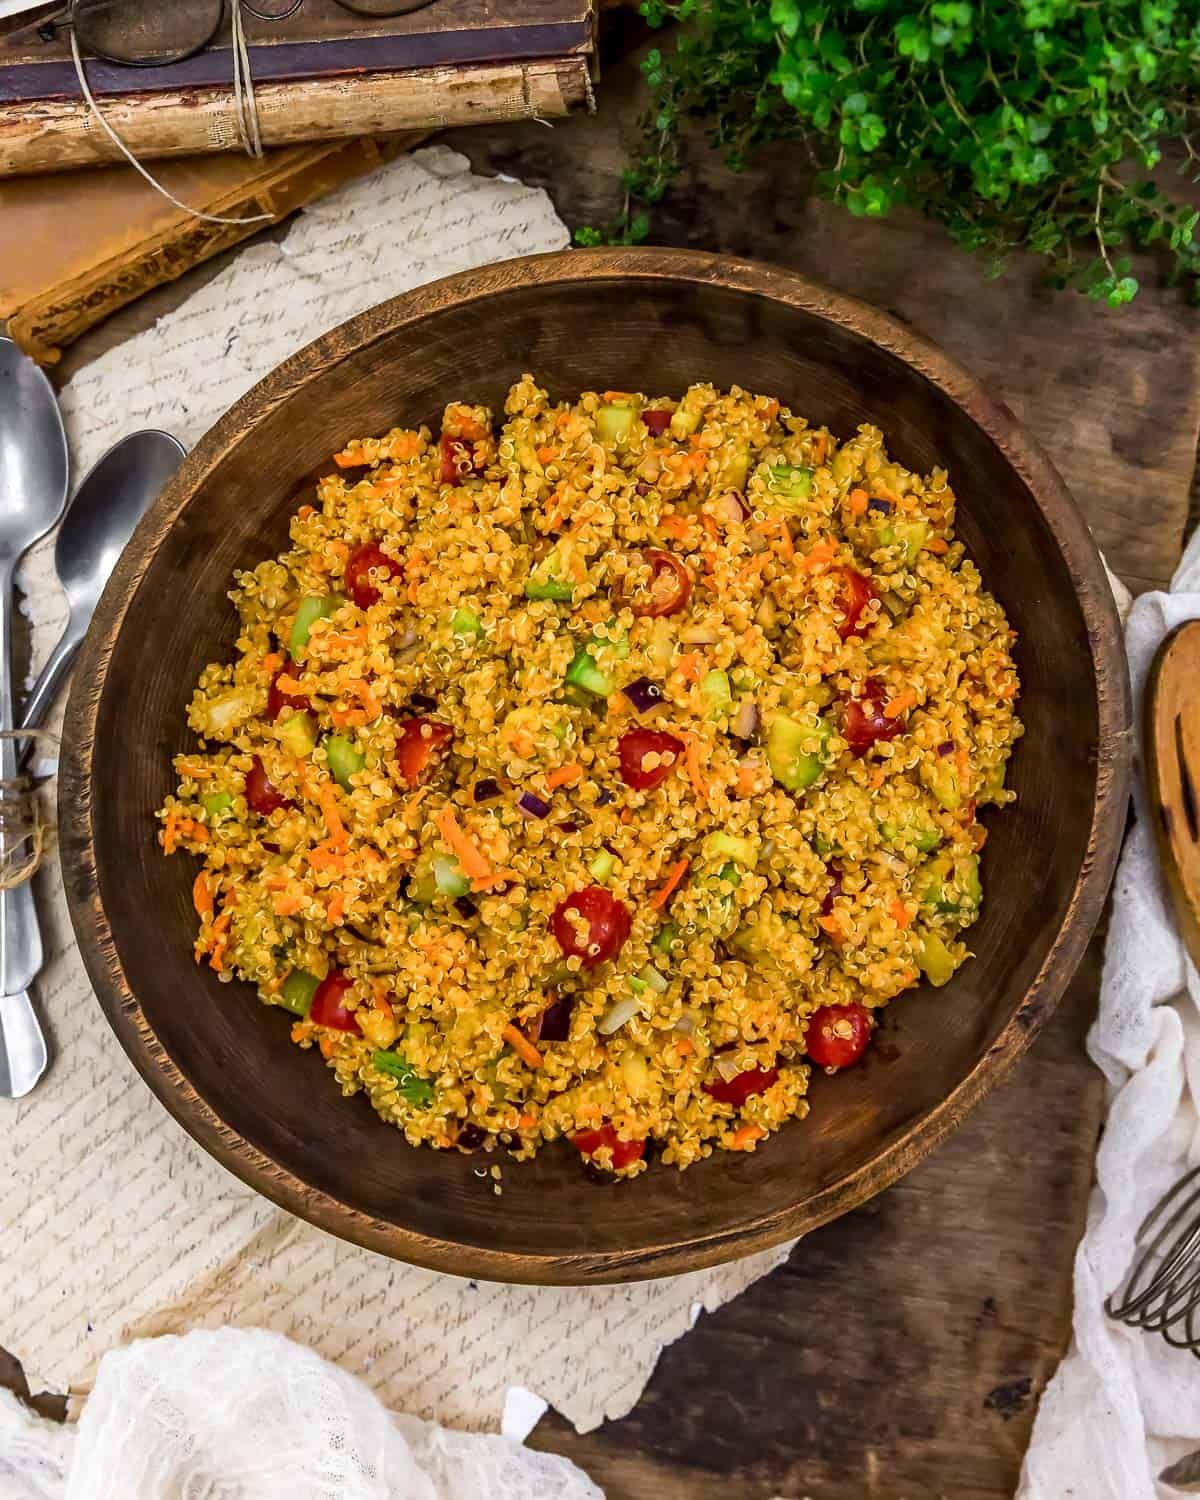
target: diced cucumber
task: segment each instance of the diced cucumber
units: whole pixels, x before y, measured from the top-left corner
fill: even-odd
[[[647,964],[639,973],[637,977],[647,986],[657,994],[662,994],[669,988],[669,982],[653,965]]]
[[[550,600],[562,602],[571,602],[573,598],[573,586],[551,577],[541,580],[528,579],[525,586],[526,597],[537,600]]]
[[[682,404],[672,414],[670,422],[670,429],[672,436],[679,440],[686,438],[696,431],[700,424],[701,414],[698,409]]]
[[[615,868],[617,858],[606,850],[602,850],[590,863],[588,867],[589,873],[598,884],[605,884]]]
[[[629,976],[629,984],[635,995],[638,996],[645,992],[648,986],[646,981],[636,976]]]
[[[754,841],[747,837],[739,837],[720,831],[709,835],[703,841],[703,852],[714,859],[720,857],[731,859],[748,868],[753,868],[757,861],[757,853]]]
[[[282,744],[290,753],[301,759],[310,755],[316,744],[317,736],[317,727],[315,719],[308,713],[294,712],[279,725],[279,737]]]
[[[673,922],[667,922],[657,932],[651,944],[652,951],[664,957],[670,956],[672,945],[678,935],[678,927]]]
[[[597,432],[602,441],[617,444],[621,443],[628,437],[635,415],[632,407],[624,405],[608,404],[597,409],[595,420]]]
[[[930,860],[922,867],[913,883],[914,893],[921,904],[943,914],[955,914],[978,911],[982,898],[978,857],[973,854],[954,858],[947,853]]]
[[[767,478],[767,490],[784,509],[797,508],[811,493],[813,474],[812,468],[782,464],[768,465]]]
[[[307,596],[300,601],[290,635],[290,655],[297,660],[307,647],[312,627],[318,620],[332,616],[344,601],[337,595]]]
[[[366,758],[362,751],[350,740],[340,735],[331,735],[326,742],[326,752],[331,773],[340,786],[345,790],[351,790],[350,777],[364,767]]]
[[[456,859],[450,856],[439,855],[433,859],[433,871],[436,888],[440,893],[454,899],[466,896],[471,888],[471,883]]]
[[[921,947],[917,957],[918,966],[934,987],[941,987],[948,983],[958,966],[958,962],[938,933],[928,932],[923,937]]]
[[[771,771],[777,781],[788,791],[802,791],[816,782],[825,770],[824,746],[832,734],[832,727],[824,718],[818,718],[815,724],[805,723],[783,714],[773,714],[767,720],[767,756]],[[816,738],[821,748],[816,751],[803,748]]]
[[[453,634],[462,637],[476,637],[483,634],[483,627],[480,618],[475,612],[458,607],[454,612],[451,621],[451,629]]]
[[[880,831],[884,839],[893,847],[900,848],[912,844],[920,853],[929,853],[936,849],[943,839],[940,831],[929,824],[925,810],[917,803],[902,803],[895,809],[892,818],[880,821]]]
[[[929,539],[930,527],[926,521],[895,521],[892,527],[894,540],[903,546],[903,562],[913,563]]]
[[[412,1066],[401,1054],[390,1051],[374,1051],[371,1060],[374,1067],[397,1081],[398,1085],[397,1091],[406,1102],[415,1106],[424,1106],[432,1100],[434,1091],[431,1083],[420,1077]]]
[[[615,690],[616,686],[612,679],[600,670],[587,647],[579,649],[568,668],[565,677],[567,682],[583,689],[594,696],[608,698]]]
[[[715,669],[708,672],[700,682],[700,692],[706,701],[708,717],[716,719],[725,716],[732,710],[733,698],[729,675],[723,670]]]
[[[947,756],[921,762],[920,777],[942,807],[951,812],[957,811],[962,802],[961,784],[957,767],[952,757]]]
[[[227,791],[206,794],[201,800],[206,813],[211,821],[218,819],[232,804],[232,795]]]
[[[320,983],[319,979],[310,973],[301,969],[293,969],[285,979],[278,993],[277,1003],[300,1017],[307,1017],[313,998]]]

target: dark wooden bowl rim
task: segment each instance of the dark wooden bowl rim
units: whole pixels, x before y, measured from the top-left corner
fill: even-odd
[[[1058,1001],[1080,960],[1102,909],[1123,834],[1130,765],[1130,698],[1121,631],[1104,566],[1090,532],[1061,478],[1039,446],[1022,432],[1012,412],[940,350],[887,316],[858,301],[772,266],[699,252],[658,249],[576,250],[516,260],[445,278],[377,306],[309,344],[255,386],[202,438],[135,534],[103,595],[76,669],[67,713],[59,811],[69,908],[87,971],[106,1017],[144,1080],[189,1133],[228,1169],[279,1205],[342,1238],[408,1262],[469,1277],[546,1284],[622,1281],[691,1271],[771,1247],[856,1207],[906,1173],[946,1136],[1022,1054]],[[127,982],[99,894],[92,812],[92,767],[96,722],[108,662],[128,606],[159,543],[229,444],[325,367],[430,314],[504,289],[586,281],[598,278],[678,281],[720,285],[790,305],[856,333],[901,359],[956,403],[993,440],[1040,506],[1074,584],[1087,629],[1095,668],[1098,727],[1098,779],[1090,835],[1065,920],[1019,1007],[987,1052],[941,1103],[860,1169],[787,1209],[747,1221],[737,1234],[706,1234],[601,1257],[538,1257],[459,1245],[373,1218],[300,1180],[245,1141],[208,1107],[166,1053]]]

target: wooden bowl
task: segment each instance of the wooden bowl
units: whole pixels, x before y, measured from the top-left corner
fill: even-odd
[[[148,1084],[195,1139],[254,1188],[324,1229],[390,1256],[466,1276],[541,1283],[612,1282],[686,1271],[763,1249],[851,1209],[910,1169],[1003,1074],[1059,1000],[1101,912],[1126,814],[1129,714],[1126,667],[1113,600],[1095,544],[1059,476],[1008,411],[937,350],[877,312],[779,269],[701,254],[657,249],[557,253],[461,274],[390,301],[316,340],[257,385],[203,438],[136,533],[103,597],[75,675],[68,713],[59,810],[71,913],[88,971],[110,1024]],[[289,1017],[193,964],[192,860],[161,856],[152,814],[172,787],[171,755],[190,742],[184,710],[200,667],[231,651],[236,625],[226,594],[232,573],[282,549],[298,498],[348,437],[436,420],[452,397],[501,405],[507,386],[529,370],[558,398],[607,387],[677,395],[697,379],[770,393],[842,436],[876,422],[899,461],[920,472],[944,461],[959,497],[959,532],[1020,634],[1021,713],[1027,728],[1011,768],[1019,802],[992,822],[983,860],[986,901],[969,941],[977,954],[942,991],[917,990],[891,1007],[863,1066],[811,1082],[812,1112],[751,1154],[719,1154],[684,1173],[658,1167],[630,1184],[597,1186],[565,1142],[546,1149],[531,1164],[505,1164],[502,1197],[475,1175],[481,1158],[410,1147],[359,1099],[344,1101],[318,1055],[289,1045]]]

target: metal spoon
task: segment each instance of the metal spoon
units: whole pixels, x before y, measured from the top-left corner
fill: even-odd
[[[14,583],[17,563],[30,546],[54,526],[63,508],[67,495],[68,459],[65,432],[53,391],[43,372],[7,338],[0,338],[0,731],[13,729],[12,664]],[[17,1099],[30,1091],[46,1067],[46,1044],[27,992],[42,963],[42,945],[34,908],[32,883],[27,881],[11,890],[0,890],[0,1086],[0,1095]],[[16,741],[5,737],[0,740],[0,782],[14,782],[17,772]]]
[[[174,437],[159,430],[143,430],[125,437],[99,459],[81,483],[63,517],[55,545],[55,568],[70,608],[67,626],[32,688],[18,727],[27,730],[43,723],[85,635],[105,583],[140,518],[178,468],[186,451]],[[18,743],[18,765],[23,767],[37,741],[29,739]]]

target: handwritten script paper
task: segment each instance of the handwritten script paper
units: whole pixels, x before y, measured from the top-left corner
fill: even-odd
[[[40,893],[49,961],[36,990],[56,1054],[49,1076],[27,1100],[0,1105],[9,1174],[0,1193],[0,1260],[9,1294],[0,1310],[0,1343],[22,1359],[34,1387],[86,1391],[100,1355],[127,1339],[227,1324],[281,1331],[363,1378],[388,1406],[473,1431],[499,1428],[508,1388],[517,1387],[508,1425],[518,1437],[534,1423],[542,1395],[584,1431],[633,1407],[663,1346],[688,1331],[700,1306],[712,1310],[782,1262],[789,1246],[716,1270],[626,1287],[587,1289],[513,1288],[461,1280],[400,1265],[327,1236],[259,1198],[202,1152],[154,1099],[116,1043],[92,994],[72,938],[58,870],[52,869]],[[161,426],[191,445],[234,400],[284,358],[321,333],[383,299],[459,269],[567,245],[568,236],[546,196],[517,183],[473,177],[462,157],[436,147],[402,159],[303,212],[285,242],[251,247],[210,284],[162,322],[92,364],[71,382],[61,398],[78,476],[116,440],[138,427]],[[45,544],[29,558],[22,580],[33,629],[35,665],[47,656],[66,618]]]

